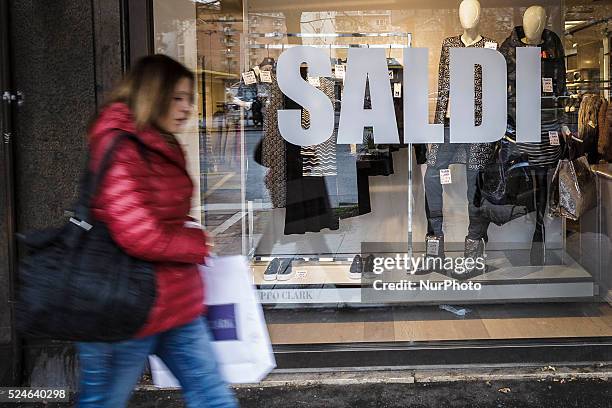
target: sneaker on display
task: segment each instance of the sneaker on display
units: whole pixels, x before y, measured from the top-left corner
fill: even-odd
[[[349,278],[359,280],[357,279],[361,279],[363,270],[364,270],[364,265],[362,257],[359,254],[354,257],[349,270]]]
[[[474,262],[473,266],[468,267],[467,266],[463,272],[459,272],[456,270],[451,271],[451,277],[460,280],[466,280],[486,273],[486,263],[483,267],[479,267],[476,261],[479,258],[484,261],[485,257],[485,241],[483,238],[477,239],[473,239],[466,237],[465,239],[464,260],[471,259],[473,260],[470,265]]]
[[[274,258],[268,265],[264,273],[263,277],[265,281],[269,281],[276,280],[277,278],[278,269],[280,264],[280,260],[278,258]]]
[[[277,279],[278,280],[283,281],[291,279],[293,277],[294,273],[291,263],[292,263],[292,258],[286,258],[282,260],[281,260],[278,268]]]
[[[365,259],[363,263],[363,274],[370,279],[375,277],[374,270],[374,261],[375,257],[372,253],[365,258]]]

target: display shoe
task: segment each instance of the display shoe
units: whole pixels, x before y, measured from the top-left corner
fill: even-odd
[[[445,257],[444,246],[444,235],[432,235],[428,234],[425,239],[425,244],[426,250],[425,257],[425,261],[422,269],[415,271],[414,275],[421,275],[436,272],[445,273],[444,266]]]
[[[279,266],[280,264],[280,259],[276,258],[274,258],[268,265],[264,273],[263,277],[265,281],[269,281],[276,280]]]
[[[294,271],[292,267],[292,258],[286,258],[281,261],[278,269],[277,278],[278,280],[283,281],[288,280],[292,278],[294,274]]]
[[[465,240],[464,259],[464,263],[463,267],[460,271],[456,268],[450,271],[450,276],[459,280],[466,280],[482,274],[486,272],[486,265],[484,264],[485,250],[485,241],[483,238],[477,239],[473,239],[466,237]],[[466,264],[466,260],[471,260],[468,267]]]
[[[361,279],[363,270],[364,269],[364,265],[362,257],[358,254],[353,258],[349,271],[349,278],[359,280],[357,279]]]
[[[545,264],[545,248],[546,250],[545,241],[545,230],[543,224],[537,224],[534,232],[530,254],[530,264],[533,266],[541,266]]]
[[[375,277],[374,270],[374,262],[375,256],[371,254],[365,258],[364,262],[363,273],[366,277],[371,279]]]

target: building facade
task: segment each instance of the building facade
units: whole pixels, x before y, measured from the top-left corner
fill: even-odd
[[[216,255],[243,255],[248,258],[280,368],[410,367],[444,365],[609,361],[612,340],[610,210],[612,195],[612,139],[607,107],[610,87],[610,3],[586,1],[408,1],[297,1],[258,0],[230,1],[158,0],[19,1],[1,0],[1,68],[3,159],[0,267],[0,361],[2,384],[74,386],[75,355],[72,345],[60,342],[33,342],[17,337],[11,310],[17,286],[17,264],[23,255],[14,238],[15,232],[61,224],[77,193],[77,181],[86,159],[86,126],[113,85],[139,56],[162,52],[180,61],[195,72],[196,111],[187,131],[180,137],[196,187],[192,212],[214,237]],[[491,67],[475,65],[474,134],[488,119],[489,112],[504,109],[504,130],[487,143],[407,143],[410,111],[418,108],[413,100],[414,66],[405,57],[408,48],[427,48],[426,71],[428,122],[453,131],[453,96],[451,48],[490,48],[504,56],[503,85],[508,99],[491,101],[479,94]],[[307,49],[329,62],[329,74],[309,75],[307,58],[292,69],[329,101],[335,122],[325,142],[314,145],[289,143],[291,132],[280,128],[279,117],[294,111],[293,133],[309,133],[318,119],[304,94],[287,97],[289,85],[281,80],[290,68],[279,63],[285,51]],[[539,46],[537,121],[520,128],[541,137],[538,143],[515,143],[520,107],[515,93],[524,77],[515,77],[517,48]],[[358,89],[363,116],[386,101],[391,108],[379,114],[393,119],[399,137],[396,143],[381,142],[381,122],[375,115],[350,118],[363,124],[353,143],[340,144],[345,89]],[[595,190],[583,212],[571,213],[558,195],[560,163],[578,165],[587,161],[591,175],[574,183],[578,196]],[[385,86],[373,70],[356,86],[355,50],[382,56]],[[449,262],[449,266],[410,268],[397,262],[377,273],[374,268],[397,259]],[[530,42],[534,18],[547,27]],[[466,259],[483,258],[483,268],[465,267]],[[578,145],[579,156],[567,158],[565,144]],[[405,289],[373,291],[383,283]],[[479,20],[478,30],[467,26],[470,18]]]

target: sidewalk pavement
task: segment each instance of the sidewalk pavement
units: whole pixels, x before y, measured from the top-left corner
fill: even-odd
[[[434,370],[359,370],[343,372],[275,372],[260,384],[238,386],[236,390],[242,408],[400,408],[596,408],[612,408],[612,367],[601,363],[588,366],[514,368],[510,367],[478,368],[470,367]],[[149,385],[138,388],[128,408],[175,408],[184,407],[179,390],[159,390]],[[6,408],[28,407],[67,407],[71,404],[51,405],[26,405],[13,404]]]

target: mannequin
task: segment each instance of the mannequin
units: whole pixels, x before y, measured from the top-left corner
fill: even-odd
[[[520,39],[526,44],[536,46],[542,42],[542,35],[546,25],[547,17],[545,9],[541,6],[530,6],[525,12],[523,18],[523,26],[524,36]]]
[[[461,26],[464,28],[464,32],[461,37],[461,39],[465,46],[470,46],[478,42],[482,37],[479,32],[479,25],[481,14],[481,8],[480,3],[476,0],[464,0],[460,5],[459,10],[459,14]]]
[[[535,193],[536,215],[535,227],[530,254],[530,265],[545,265],[545,233],[544,220],[547,206],[548,188],[548,174],[550,169],[556,166],[561,156],[561,145],[552,143],[548,132],[556,132],[560,139],[565,116],[563,105],[554,98],[566,95],[566,84],[565,57],[562,42],[554,32],[546,29],[547,17],[546,11],[543,7],[535,5],[528,8],[524,13],[522,26],[516,27],[500,48],[500,52],[506,57],[508,73],[508,129],[513,132],[516,122],[516,48],[530,46],[536,46],[541,48],[542,99],[541,104],[541,141],[532,143],[516,143],[517,149],[527,156],[535,177]],[[544,82],[549,83],[545,88]]]
[[[483,257],[485,241],[487,237],[488,221],[482,218],[478,209],[474,204],[478,174],[491,159],[494,147],[493,143],[472,143],[452,144],[448,141],[450,73],[449,69],[450,47],[484,47],[488,44],[498,45],[495,41],[480,34],[479,25],[482,11],[478,0],[463,0],[459,7],[459,19],[464,31],[461,35],[444,39],[442,45],[438,82],[438,98],[436,108],[435,123],[445,124],[445,144],[431,144],[427,154],[427,170],[425,176],[426,210],[428,222],[428,232],[426,238],[426,257],[435,259],[444,258],[443,211],[443,190],[440,177],[440,170],[447,169],[451,163],[466,164],[469,223],[468,234],[465,239],[465,258],[474,258]],[[482,69],[476,65],[475,74],[475,109],[474,113],[475,125],[480,125],[482,121]],[[466,279],[485,271],[473,268],[460,275],[451,270],[451,276],[460,279]]]

